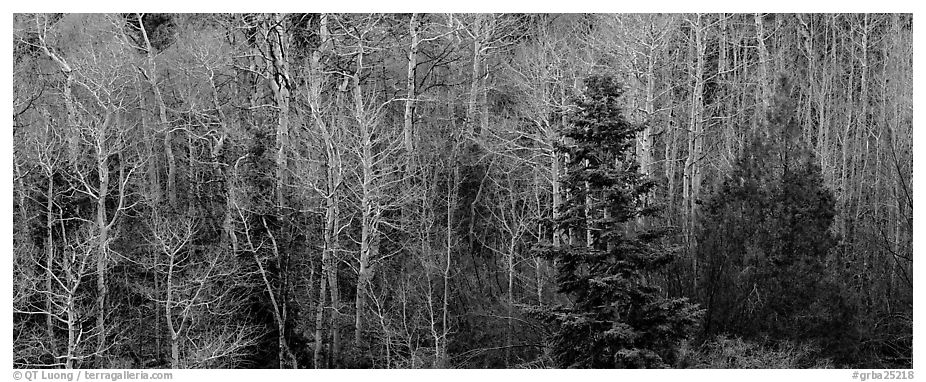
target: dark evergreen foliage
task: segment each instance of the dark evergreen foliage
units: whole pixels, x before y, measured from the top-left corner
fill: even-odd
[[[834,194],[824,186],[821,171],[813,154],[799,139],[794,118],[794,103],[788,97],[788,85],[782,83],[774,110],[769,117],[769,137],[755,137],[722,185],[706,204],[704,224],[699,237],[698,257],[705,265],[705,273],[701,275],[701,300],[707,311],[703,327],[707,334],[732,334],[755,338],[765,337],[798,340],[818,339],[824,344],[851,337],[850,325],[851,313],[840,295],[835,273],[827,270],[826,264],[838,241],[831,230],[836,212]]]
[[[557,223],[560,229],[569,233],[567,243],[560,247],[546,245],[539,251],[556,263],[558,290],[572,301],[568,304],[535,312],[554,326],[553,342],[554,358],[561,367],[606,368],[662,367],[671,359],[673,346],[688,335],[697,322],[700,311],[685,299],[667,298],[649,276],[672,260],[671,252],[659,242],[666,229],[642,227],[636,220],[653,216],[653,210],[644,210],[641,199],[654,185],[642,176],[633,161],[626,160],[626,153],[640,127],[632,124],[623,116],[618,103],[623,90],[612,76],[591,76],[585,80],[585,93],[575,102],[576,110],[571,116],[572,126],[563,134],[570,142],[562,149],[569,158],[565,181],[566,195],[562,216]],[[584,241],[580,233],[590,229],[591,242]]]

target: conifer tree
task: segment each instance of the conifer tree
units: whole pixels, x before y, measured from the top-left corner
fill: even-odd
[[[836,212],[834,194],[824,186],[820,167],[808,145],[800,139],[795,107],[786,81],[782,80],[771,112],[768,117],[770,136],[764,139],[754,138],[734,167],[731,174],[707,203],[705,223],[700,233],[699,257],[705,265],[703,303],[706,308],[705,329],[708,333],[728,333],[743,336],[801,340],[830,337],[829,333],[848,334],[844,329],[849,315],[833,274],[825,268],[827,257],[838,242],[831,229]]]
[[[569,239],[561,246],[544,245],[537,250],[556,264],[558,291],[568,297],[570,303],[534,312],[553,325],[552,345],[554,358],[560,367],[597,368],[613,368],[662,367],[671,361],[673,347],[690,333],[701,312],[685,299],[667,298],[648,275],[663,267],[672,259],[672,252],[659,243],[667,230],[639,225],[637,219],[655,214],[657,209],[643,207],[642,198],[655,185],[639,172],[635,161],[628,156],[635,136],[641,127],[630,123],[622,114],[619,102],[622,86],[611,76],[591,76],[585,80],[584,92],[575,102],[576,109],[571,115],[571,125],[564,133],[568,143],[562,148],[568,159],[564,183],[566,195],[561,216],[555,223]]]

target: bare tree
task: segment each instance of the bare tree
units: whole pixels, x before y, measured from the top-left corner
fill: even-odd
[[[174,209],[178,208],[177,188],[177,168],[172,141],[172,130],[167,115],[167,109],[159,82],[159,71],[157,63],[157,55],[151,43],[144,21],[144,14],[138,12],[130,24],[133,28],[137,28],[138,32],[141,36],[141,48],[145,54],[145,68],[139,68],[154,94],[153,99],[157,109],[158,121],[156,132],[163,132],[163,149],[166,156],[167,172],[167,180],[166,189],[170,206]]]

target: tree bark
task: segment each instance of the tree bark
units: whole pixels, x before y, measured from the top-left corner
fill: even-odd
[[[418,34],[418,13],[413,13],[409,22],[409,32],[411,40],[408,61],[406,83],[407,95],[406,93],[403,131],[406,154],[410,157],[414,151],[413,132],[413,113],[416,94],[416,73],[418,50],[419,41]]]
[[[50,347],[56,352],[56,340],[54,332],[54,320],[53,315],[54,305],[52,299],[52,292],[54,275],[53,268],[55,255],[54,250],[54,242],[53,238],[54,220],[53,210],[54,204],[54,175],[50,167],[46,173],[47,178],[46,205],[46,231],[45,250],[46,254],[45,265],[45,290],[47,294],[45,299],[46,321],[46,329]]]
[[[289,51],[289,35],[284,29],[284,14],[274,13],[270,20],[271,24],[268,34],[268,43],[271,56],[273,72],[272,86],[275,102],[278,108],[276,132],[276,199],[278,208],[284,208],[285,204],[284,197],[284,189],[289,182],[287,177],[288,163],[287,157],[289,144],[290,94],[291,85],[287,55]]]
[[[76,299],[76,292],[80,282],[80,276],[74,274],[73,263],[70,259],[64,258],[62,263],[67,281],[68,290],[66,295],[68,339],[65,362],[65,369],[73,369],[76,350],[79,333],[77,312]]]
[[[703,144],[703,98],[705,51],[703,34],[704,30],[702,15],[698,14],[692,24],[694,43],[692,47],[695,61],[692,76],[694,81],[690,100],[688,132],[688,155],[685,163],[684,190],[686,223],[684,230],[689,249],[697,246],[695,234],[698,224],[698,201],[701,183],[701,160]],[[691,263],[693,280],[697,280],[698,265],[696,256],[691,255]]]
[[[173,298],[173,279],[175,263],[174,253],[168,253],[169,263],[166,284],[166,296],[164,308],[165,319],[170,336],[171,344],[171,368],[175,369],[180,368],[179,349],[179,330],[175,328],[172,308],[174,303]]]
[[[316,308],[314,343],[313,360],[315,369],[320,369],[323,365],[322,353],[323,343],[323,336],[324,316],[325,304],[327,295],[326,286],[326,282],[327,280],[325,276],[328,272],[328,265],[327,256],[324,256],[322,266],[321,264],[322,274],[319,278],[319,284],[320,282],[318,301]]]
[[[320,14],[319,31],[320,46],[311,56],[309,83],[310,89],[309,101],[313,120],[322,137],[324,148],[325,187],[324,191],[325,211],[324,244],[322,255],[318,303],[316,310],[315,329],[314,368],[321,368],[325,366],[322,353],[324,339],[323,337],[326,299],[330,286],[331,312],[329,323],[329,332],[331,336],[328,362],[337,365],[340,342],[339,324],[340,316],[340,306],[338,276],[338,262],[340,218],[339,208],[341,180],[341,160],[339,148],[340,143],[336,139],[335,133],[336,125],[326,123],[321,111],[323,76],[322,56],[330,50],[330,37],[328,29],[329,14]]]
[[[367,289],[370,275],[370,265],[373,249],[373,243],[377,234],[376,222],[377,208],[375,199],[374,171],[375,161],[373,149],[373,122],[367,114],[363,100],[363,93],[360,78],[363,67],[363,48],[361,44],[360,51],[356,58],[356,71],[353,76],[354,116],[359,126],[361,180],[360,206],[361,222],[361,235],[356,288],[355,311],[355,328],[354,345],[357,349],[361,349]]]
[[[97,170],[99,178],[96,211],[96,222],[98,234],[97,241],[96,281],[97,295],[96,307],[97,311],[96,324],[97,345],[96,358],[97,367],[104,367],[103,355],[105,348],[107,331],[105,326],[107,289],[106,275],[107,271],[109,231],[108,220],[106,209],[106,200],[108,195],[109,181],[109,168],[108,155],[103,150],[105,139],[105,133],[110,116],[106,115],[106,123],[99,130],[96,140]]]

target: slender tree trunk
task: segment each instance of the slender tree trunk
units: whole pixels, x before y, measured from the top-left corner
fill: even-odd
[[[51,348],[56,352],[56,340],[54,332],[54,316],[53,318],[54,305],[52,299],[52,292],[54,275],[53,268],[55,255],[54,250],[53,232],[54,226],[54,217],[53,213],[54,201],[54,175],[50,168],[49,168],[46,174],[47,178],[46,205],[46,235],[45,246],[46,258],[45,266],[46,270],[45,285],[46,296],[45,300],[46,318],[46,329],[49,342]]]
[[[166,296],[164,304],[164,314],[167,327],[171,342],[171,368],[175,369],[180,368],[178,336],[179,338],[179,328],[175,328],[173,313],[173,303],[174,305],[173,294],[174,290],[173,285],[173,278],[175,266],[175,258],[173,253],[167,253],[169,262],[168,265],[166,285]]]
[[[47,46],[44,34],[38,34],[40,47],[47,57],[54,61],[65,78],[65,85],[62,93],[62,97],[65,104],[65,109],[67,113],[66,120],[65,134],[67,142],[67,154],[66,156],[71,163],[75,163],[80,157],[79,147],[80,145],[80,127],[76,124],[77,111],[73,101],[73,95],[74,75],[71,67],[65,59],[54,52]],[[40,17],[36,16],[35,21],[37,30],[44,30],[40,21]]]
[[[373,222],[373,208],[371,199],[372,173],[372,157],[369,139],[365,139],[363,143],[363,152],[364,158],[362,188],[361,211],[361,229],[360,252],[358,268],[358,277],[356,286],[355,319],[355,346],[359,349],[361,345],[364,320],[365,301],[369,272],[369,263],[372,250],[372,242],[374,233]],[[365,130],[362,134],[367,137]]]
[[[314,368],[322,368],[326,363],[322,358],[325,302],[330,288],[331,314],[329,321],[329,331],[331,335],[328,363],[337,364],[340,342],[339,326],[340,316],[340,306],[338,276],[338,262],[340,218],[339,209],[341,174],[341,159],[335,135],[336,124],[327,125],[321,112],[322,85],[324,80],[322,56],[330,50],[330,41],[328,29],[328,14],[321,14],[319,20],[319,48],[312,54],[309,80],[311,113],[316,126],[321,133],[325,148],[324,156],[325,180],[325,217],[324,240],[325,246],[322,253],[321,272],[319,279],[319,299],[316,311],[315,334]]]
[[[692,47],[695,61],[692,75],[694,80],[690,101],[688,132],[688,153],[685,165],[684,187],[686,224],[684,230],[689,250],[697,245],[695,235],[698,224],[698,212],[697,201],[699,197],[701,178],[700,162],[702,154],[703,138],[703,97],[705,53],[703,38],[703,30],[702,15],[698,14],[692,24],[694,43]],[[697,258],[692,254],[691,259],[692,275],[696,288],[698,269]]]
[[[638,142],[639,159],[640,171],[646,176],[650,176],[652,172],[651,166],[653,161],[653,155],[652,150],[654,145],[653,130],[652,126],[655,122],[655,73],[656,57],[657,53],[656,48],[656,42],[651,42],[647,57],[644,110],[645,114],[644,128],[641,132]]]
[[[220,137],[217,142],[212,148],[211,153],[212,160],[215,164],[213,168],[213,172],[216,177],[224,181],[226,196],[226,203],[225,210],[222,222],[222,230],[224,234],[220,240],[220,247],[225,248],[230,244],[233,256],[238,252],[238,239],[235,231],[233,214],[234,214],[235,199],[234,181],[229,169],[233,164],[227,163],[223,164],[220,159],[227,139],[231,133],[228,123],[228,118],[221,107],[218,100],[218,88],[215,80],[214,75],[210,75],[210,83],[212,90],[212,103],[220,117],[222,129]]]
[[[730,80],[729,68],[736,68],[735,63],[731,66],[728,52],[729,46],[728,40],[729,28],[728,17],[725,13],[721,15],[720,25],[718,69],[718,76],[724,98],[720,113],[724,114],[729,116],[735,112],[735,106],[731,95],[733,87]],[[736,125],[732,118],[728,118],[722,125],[723,137],[723,147],[724,171],[730,171],[733,167],[738,156],[736,146],[737,137],[736,130]]]
[[[323,258],[321,266],[322,270],[319,279],[319,292],[318,301],[316,308],[314,343],[313,359],[314,363],[314,368],[318,369],[322,368],[323,362],[322,355],[323,339],[324,316],[326,297],[327,297],[326,284],[327,278],[325,277],[329,272],[329,263],[327,255],[323,255]],[[323,253],[327,253],[326,249]]]
[[[171,336],[171,361],[172,359],[171,368],[176,369],[181,368],[180,361],[179,343],[179,339],[177,335]]]
[[[552,190],[552,197],[553,209],[552,213],[553,225],[553,245],[557,247],[561,245],[564,232],[556,223],[559,219],[563,201],[562,175],[563,169],[562,155],[558,146],[563,145],[563,138],[560,133],[560,130],[565,128],[565,123],[562,116],[553,116],[551,126],[547,126],[549,130],[548,137],[550,144],[551,168]]]
[[[253,254],[254,259],[257,264],[267,293],[270,299],[273,310],[274,318],[277,324],[278,336],[278,365],[280,369],[285,368],[285,361],[288,360],[293,368],[298,367],[295,357],[291,352],[286,342],[286,335],[285,308],[282,301],[278,300],[276,293],[267,275],[263,265],[256,253]],[[277,242],[266,222],[262,217],[263,226],[271,240],[272,248],[275,258],[279,260],[281,256]]]
[[[145,154],[148,159],[146,161],[147,191],[149,194],[153,205],[157,206],[161,203],[163,196],[160,181],[160,177],[158,173],[157,156],[155,152],[157,143],[156,138],[158,132],[156,127],[149,127],[146,115],[142,115],[139,119],[141,124],[141,130],[145,132]],[[143,99],[143,93],[139,88],[139,99]]]
[[[485,15],[477,13],[475,22],[476,28],[475,36],[473,40],[472,67],[470,82],[470,90],[467,116],[474,136],[480,135],[480,123],[477,123],[477,109],[480,109],[478,104],[480,92],[479,85],[482,74],[480,69],[482,65],[482,50],[483,48],[481,38],[482,27]]]
[[[507,264],[506,264],[508,276],[507,285],[507,301],[508,299],[507,314],[506,341],[505,362],[506,368],[510,367],[511,357],[511,351],[513,343],[513,322],[514,306],[515,302],[514,298],[515,254],[515,250],[517,243],[517,235],[513,234],[508,249]]]
[[[656,47],[657,42],[651,40],[647,56],[644,110],[645,114],[644,128],[640,133],[638,140],[638,161],[641,173],[648,178],[652,175],[653,151],[654,143],[653,126],[655,123],[655,72],[656,56],[657,52]],[[645,216],[640,216],[637,220],[638,227],[643,227],[647,224]],[[650,204],[651,193],[643,196],[645,207]]]
[[[65,67],[66,79],[66,83],[63,96],[67,113],[67,121],[68,127],[65,131],[68,142],[68,157],[71,163],[76,163],[80,155],[80,131],[77,125],[77,111],[73,101],[72,87],[74,79],[69,67]]]
[[[481,76],[480,99],[481,112],[480,115],[480,132],[488,131],[490,112],[489,114],[488,91],[488,65],[486,62],[482,62]]]
[[[330,327],[331,339],[329,361],[335,365],[339,362],[340,336],[339,324],[341,315],[341,305],[339,293],[338,272],[338,253],[340,246],[338,237],[339,221],[339,211],[337,207],[337,199],[332,199],[333,206],[328,210],[330,214],[331,224],[327,240],[329,245],[327,258],[328,264],[328,270],[327,274],[330,293],[332,313],[330,319]]]
[[[452,249],[450,245],[448,245],[445,258],[445,267],[443,271],[443,285],[442,308],[442,329],[441,338],[442,340],[439,349],[438,366],[442,368],[447,368],[447,346],[450,329],[449,320],[449,306],[450,284],[450,272],[452,261]]]
[[[437,367],[442,368],[447,367],[447,345],[450,328],[449,321],[450,272],[451,268],[453,247],[452,243],[453,231],[453,207],[457,205],[458,199],[458,192],[457,188],[460,181],[460,174],[459,167],[455,166],[453,172],[453,178],[448,194],[446,230],[446,248],[442,278],[443,284],[442,309],[442,330],[439,343],[435,343],[436,361]],[[451,157],[456,159],[457,153],[452,153]]]
[[[107,154],[97,151],[97,168],[99,179],[96,212],[96,223],[98,232],[97,245],[96,277],[97,297],[96,305],[97,313],[96,321],[97,347],[96,359],[98,367],[104,367],[103,353],[105,352],[105,347],[107,332],[105,324],[106,310],[107,287],[106,276],[107,270],[109,231],[106,209],[106,200],[108,193],[109,184],[108,161]],[[96,138],[98,150],[102,150],[105,137],[102,137],[105,126],[100,129],[100,136]]]
[[[284,196],[284,190],[288,182],[287,173],[288,167],[287,158],[288,154],[290,93],[291,86],[288,61],[286,56],[289,52],[289,35],[284,29],[284,14],[274,13],[271,18],[271,26],[268,35],[268,43],[271,54],[273,70],[273,80],[272,87],[275,101],[278,108],[276,132],[276,192],[277,208],[285,207]]]
[[[409,22],[409,32],[411,39],[410,50],[408,56],[408,61],[406,83],[407,92],[405,106],[403,131],[406,154],[410,159],[414,149],[413,134],[413,118],[414,102],[416,95],[416,73],[418,50],[419,41],[418,34],[418,13],[413,13]]]
[[[160,325],[160,321],[161,315],[156,313],[155,314],[155,324],[153,328],[155,340],[155,354],[156,358],[160,363],[161,357],[161,342],[162,342],[161,338],[163,330]],[[155,273],[153,278],[154,280],[155,292],[158,293],[160,292],[160,276]],[[155,312],[159,309],[157,300],[154,303],[154,308]]]
[[[159,128],[164,130],[163,147],[167,160],[167,190],[169,205],[174,209],[178,208],[176,176],[176,160],[172,145],[171,131],[167,117],[166,111],[166,107],[158,82],[158,71],[153,48],[151,44],[144,25],[142,14],[137,14],[137,21],[145,45],[146,53],[146,61],[147,67],[146,76],[151,87],[154,93],[154,99],[157,105],[159,121]]]
[[[666,138],[665,151],[664,170],[667,183],[667,207],[668,213],[666,215],[670,225],[672,224],[671,218],[675,216],[676,192],[676,182],[675,178],[677,165],[677,157],[678,145],[677,141],[678,129],[675,123],[674,115],[666,128]]]
[[[861,25],[859,49],[860,53],[860,92],[858,102],[859,115],[856,119],[856,125],[852,132],[853,140],[857,142],[855,147],[862,147],[863,142],[865,150],[861,152],[861,166],[857,163],[853,163],[851,187],[846,188],[851,191],[848,196],[849,201],[855,196],[856,200],[852,208],[853,224],[862,225],[863,194],[868,194],[862,191],[865,183],[865,173],[869,162],[870,142],[865,132],[870,128],[869,121],[869,64],[868,60],[870,15],[866,13],[861,15],[862,21]],[[874,257],[872,251],[866,251],[861,255],[865,257],[864,261],[866,268],[875,266],[878,259]],[[874,305],[879,302],[873,297],[870,285],[872,276],[867,271],[864,275],[869,286],[866,290],[870,305]]]
[[[759,72],[759,79],[758,94],[760,102],[759,114],[757,119],[762,126],[770,107],[771,95],[768,66],[769,60],[769,55],[766,47],[763,20],[763,15],[757,12],[754,16],[756,31],[756,35],[759,58],[758,68]],[[762,129],[767,134],[767,129]]]
[[[75,299],[76,299],[77,288],[80,282],[78,277],[74,274],[73,263],[72,259],[65,258],[62,262],[69,289],[66,297],[68,338],[67,351],[65,361],[65,369],[73,369],[74,363],[79,328],[78,327],[76,305]]]
[[[356,348],[361,349],[367,290],[370,277],[370,263],[374,249],[374,243],[378,234],[376,224],[378,206],[374,200],[376,192],[374,182],[375,160],[373,149],[373,127],[364,106],[360,78],[363,67],[363,55],[361,46],[361,53],[356,56],[357,70],[353,77],[353,90],[354,96],[355,118],[360,128],[359,137],[361,141],[361,153],[360,164],[362,173],[360,202],[361,224],[361,234],[356,291],[355,314],[355,331],[354,344]]]

